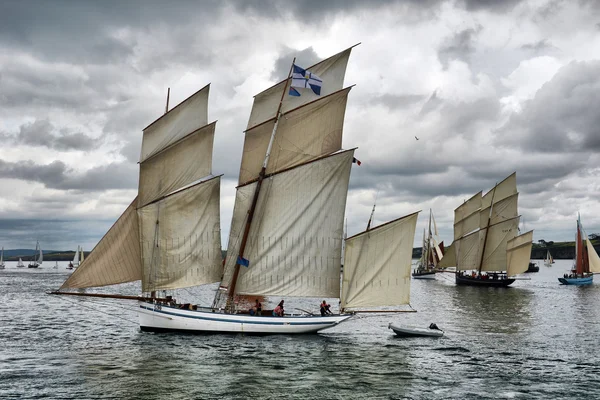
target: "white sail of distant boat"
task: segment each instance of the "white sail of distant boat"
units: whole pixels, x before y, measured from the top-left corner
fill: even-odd
[[[5,269],[5,266],[3,258],[4,254],[4,247],[2,247],[0,254],[0,269]]]
[[[80,266],[83,263],[85,258],[84,253],[83,247],[81,245],[80,252]]]
[[[58,261],[55,261],[55,266],[54,264],[53,269],[58,269]]]
[[[33,258],[32,259],[28,265],[28,268],[39,268],[43,261],[43,253],[40,245],[38,240],[38,242],[36,242],[36,247]]]
[[[21,268],[25,267],[25,266],[21,258],[20,257],[17,263],[17,268]]]
[[[73,268],[75,268],[79,267],[80,261],[79,263],[80,251],[80,246],[78,246],[76,252],[75,250],[73,261],[72,259],[72,264]]]
[[[108,295],[102,296],[140,299],[139,319],[142,330],[179,330],[260,333],[300,333],[315,332],[335,325],[351,317],[351,313],[320,316],[302,312],[277,317],[270,315],[251,315],[243,301],[249,297],[313,297],[317,299],[340,297],[345,308],[386,306],[387,297],[380,293],[392,293],[389,306],[405,304],[408,295],[405,272],[410,269],[410,254],[405,247],[412,247],[416,217],[410,216],[370,230],[347,241],[347,247],[366,249],[346,251],[346,263],[353,265],[341,284],[340,275],[344,212],[351,167],[355,161],[354,149],[341,151],[342,131],[349,87],[343,89],[343,79],[351,49],[347,49],[308,69],[323,80],[320,95],[304,88],[300,97],[288,96],[290,77],[255,96],[246,134],[224,272],[221,259],[219,205],[219,177],[211,177],[212,152],[215,123],[207,124],[208,85],[143,130],[138,196],[81,265],[62,286],[58,294],[82,294],[64,291],[68,289],[102,286],[140,280],[144,297]],[[221,281],[211,308],[176,304],[167,291]],[[385,291],[365,290],[374,283],[388,286]],[[380,271],[374,271],[369,263],[380,265]]]
[[[549,250],[547,250],[547,252],[546,256],[544,260],[544,264],[547,266],[552,266],[550,265],[554,264],[554,260]]]
[[[415,279],[435,279],[435,274],[438,267],[438,262],[442,259],[443,254],[438,237],[437,229],[431,208],[430,210],[428,228],[423,230],[422,250],[420,259],[417,268],[413,271],[412,276]]]

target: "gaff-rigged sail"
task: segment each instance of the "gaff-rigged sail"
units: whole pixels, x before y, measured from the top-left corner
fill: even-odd
[[[363,232],[347,239],[346,244],[341,301],[341,309],[389,306],[397,306],[409,304],[410,294],[410,278],[412,251],[418,213],[414,213]]]
[[[350,172],[354,150],[333,155],[268,177],[264,180],[256,208],[257,223],[252,226],[244,257],[251,261],[249,267],[240,269],[236,290],[238,294],[317,297],[339,297],[339,282],[341,245],[343,233],[343,219]],[[243,228],[256,183],[238,188],[228,253],[237,254],[239,246],[237,233]],[[236,257],[227,257],[225,282],[229,282],[236,262]]]
[[[143,291],[179,288],[218,281],[221,267],[221,251],[219,209],[219,177],[210,179],[215,123],[207,124],[209,86],[206,86],[175,107],[144,129],[140,165],[140,180],[138,195],[80,266],[64,283],[60,289],[104,286],[141,280]]]

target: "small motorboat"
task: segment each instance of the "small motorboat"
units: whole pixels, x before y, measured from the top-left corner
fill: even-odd
[[[429,328],[422,328],[405,326],[401,326],[396,324],[390,323],[388,328],[393,330],[396,335],[400,337],[440,337],[444,335],[444,331],[438,328],[435,323],[430,324]]]

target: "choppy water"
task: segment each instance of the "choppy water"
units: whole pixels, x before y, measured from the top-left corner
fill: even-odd
[[[530,275],[532,281],[518,281],[510,289],[488,289],[454,286],[451,275],[439,276],[436,281],[412,281],[411,302],[419,313],[363,317],[353,319],[319,335],[299,336],[270,336],[155,334],[141,332],[135,322],[134,305],[127,302],[94,301],[44,295],[47,291],[58,288],[68,274],[63,265],[57,271],[48,266],[40,270],[16,269],[13,262],[0,275],[0,398],[123,399],[253,398],[276,399],[358,399],[478,399],[483,398],[564,399],[600,399],[600,280],[590,287],[560,287],[556,278],[568,270],[572,262],[559,260],[551,269],[542,265],[539,273]],[[424,327],[434,321],[447,332],[441,339],[398,339],[387,327],[390,322],[400,322]],[[200,293],[204,303],[210,299],[211,293]]]

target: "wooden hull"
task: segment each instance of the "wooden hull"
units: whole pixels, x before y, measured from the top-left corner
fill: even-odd
[[[217,312],[213,312],[209,309],[195,310],[187,310],[169,306],[140,302],[138,311],[140,324],[140,328],[144,331],[183,331],[193,333],[235,333],[258,334],[306,334],[315,333],[334,326],[350,318],[350,314],[340,315],[314,316],[310,315],[304,316],[286,316],[282,317],[264,316],[253,316],[246,314],[228,314]]]
[[[593,275],[592,275],[580,278],[558,278],[559,282],[564,285],[588,285],[593,283]]]
[[[439,337],[443,336],[444,332],[440,330],[436,329],[417,328],[415,327],[402,326],[390,323],[388,327],[389,329],[393,330],[395,334],[399,337]]]
[[[37,268],[40,266],[37,264],[30,264],[29,263],[28,268]]]
[[[455,274],[455,281],[457,285],[479,286],[484,287],[506,287],[510,285],[515,282],[515,279],[506,278],[504,279],[483,279],[473,278],[469,276],[460,276],[459,274]]]
[[[436,272],[434,271],[423,271],[413,270],[412,275],[413,279],[421,279],[436,280],[436,275],[435,277]]]

